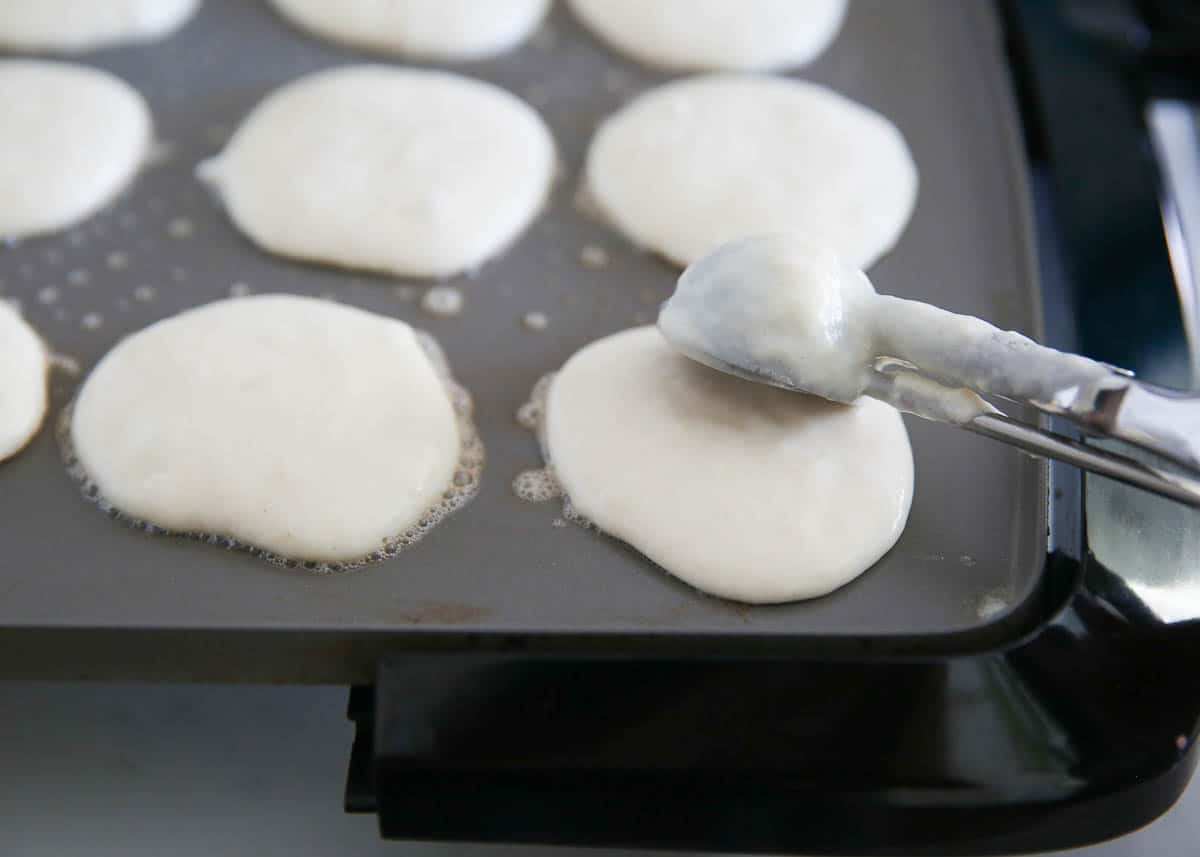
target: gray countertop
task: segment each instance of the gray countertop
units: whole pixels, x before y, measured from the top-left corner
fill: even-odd
[[[381,842],[372,816],[348,816],[340,808],[352,730],[344,715],[347,695],[343,688],[204,685],[119,685],[0,682],[0,853],[8,857],[194,857],[317,857],[375,855],[486,857],[618,853],[543,847]],[[1112,842],[1071,852],[1076,857],[1165,857],[1193,853],[1200,836],[1200,785],[1194,784],[1172,811],[1148,828]]]

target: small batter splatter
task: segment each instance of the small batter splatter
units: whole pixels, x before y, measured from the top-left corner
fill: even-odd
[[[465,302],[461,291],[453,286],[434,286],[427,291],[421,301],[421,308],[426,312],[434,316],[445,317],[455,316],[461,313]]]
[[[538,312],[529,312],[523,316],[522,322],[525,328],[532,331],[541,331],[546,329],[548,325],[548,318],[544,313]]]
[[[585,267],[593,269],[601,269],[607,266],[609,259],[608,253],[603,247],[593,244],[588,244],[582,248],[579,255],[580,261]]]

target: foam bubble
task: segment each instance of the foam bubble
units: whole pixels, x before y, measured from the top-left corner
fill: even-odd
[[[168,222],[167,228],[167,232],[170,237],[178,239],[184,239],[190,237],[194,232],[194,224],[190,219],[182,217],[177,217]]]
[[[129,258],[127,254],[120,251],[115,251],[108,254],[106,258],[106,263],[109,268],[115,270],[123,270],[127,268],[129,264]]]
[[[95,330],[101,327],[103,323],[103,318],[99,313],[93,312],[89,312],[81,317],[80,322],[81,327],[88,330]]]
[[[539,432],[543,417],[544,405],[549,387],[553,379],[553,374],[547,374],[538,380],[533,389],[529,400],[521,405],[516,412],[516,420],[520,426],[532,432]]]
[[[554,373],[548,373],[537,381],[527,402],[518,409],[516,417],[520,426],[535,432],[544,466],[523,471],[513,480],[512,489],[518,498],[532,502],[542,502],[552,499],[561,498],[563,502],[562,517],[554,520],[553,525],[557,527],[565,526],[568,521],[590,530],[596,529],[592,523],[576,509],[563,489],[554,471],[545,434],[546,401],[554,378]]]
[[[531,502],[544,502],[561,497],[563,493],[561,486],[551,470],[547,468],[536,468],[523,471],[516,476],[512,483],[512,489],[518,498]]]
[[[44,305],[50,305],[56,303],[60,295],[59,289],[55,286],[46,286],[38,291],[37,296],[38,301]]]
[[[147,285],[141,285],[135,289],[133,295],[134,299],[140,302],[149,302],[154,300],[157,295],[157,291],[153,286]]]

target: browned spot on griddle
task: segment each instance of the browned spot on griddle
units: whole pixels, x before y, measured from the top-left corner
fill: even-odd
[[[401,621],[416,624],[443,624],[458,625],[479,622],[489,616],[493,611],[489,609],[473,605],[454,602],[422,601],[420,602],[408,602],[398,605],[399,611],[396,617]]]

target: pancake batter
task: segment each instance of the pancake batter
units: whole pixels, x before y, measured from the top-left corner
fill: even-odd
[[[368,65],[344,67],[307,76],[272,93],[251,112],[218,157],[201,165],[200,175],[218,190],[236,226],[263,248],[285,256],[410,276],[445,277],[477,267],[512,243],[541,210],[555,171],[554,143],[546,126],[534,111],[503,89],[456,74]]]
[[[147,156],[152,140],[151,117],[142,97],[124,82],[106,72],[72,64],[32,60],[4,60],[0,62],[0,103],[3,107],[3,131],[0,135],[0,238],[20,238],[57,231],[77,223],[99,210],[129,184]]]
[[[85,382],[74,405],[68,436],[79,465],[104,500],[128,517],[172,532],[222,535],[292,560],[353,563],[386,550],[402,534],[425,530],[446,510],[444,500],[471,439],[460,423],[445,380],[409,326],[399,321],[327,301],[284,295],[266,295],[223,300],[165,319],[123,340],[104,357]]]
[[[550,5],[550,0],[353,0],[271,0],[277,10],[293,24],[319,37],[381,52],[419,58],[443,60],[479,60],[511,50],[526,39],[540,23]]]
[[[570,0],[571,8],[590,30],[617,50],[649,66],[690,70],[773,70],[799,66],[814,60],[836,36],[844,17],[847,0],[638,0]]]
[[[654,327],[641,327],[602,339],[577,352],[554,378],[546,395],[543,438],[549,461],[574,510],[601,529],[637,548],[673,575],[711,594],[748,603],[774,603],[824,595],[863,573],[893,545],[904,528],[912,496],[913,463],[905,429],[897,410],[867,398],[848,406],[735,379],[698,364],[675,352]]]
[[[850,264],[864,269],[894,246],[914,210],[918,182],[916,169],[902,135],[886,118],[819,85],[790,79],[745,75],[711,75],[672,82],[645,93],[604,121],[590,145],[585,166],[587,190],[604,214],[632,240],[684,267],[726,241],[763,232],[798,231],[831,246]]]
[[[47,407],[47,376],[50,363],[46,349],[41,339],[10,303],[0,300],[0,462],[16,454],[28,443],[41,426]]]
[[[0,22],[0,46],[18,50],[72,53],[127,44],[154,41],[167,37],[183,26],[198,8],[200,0],[4,0]]]

